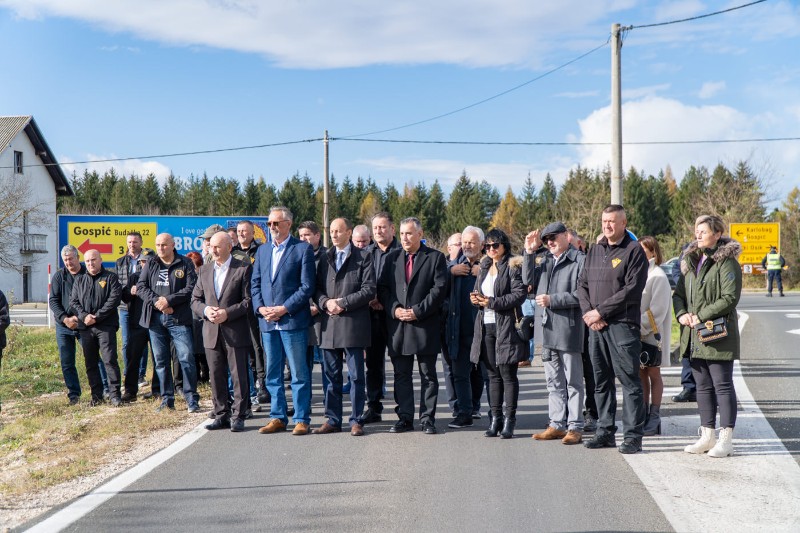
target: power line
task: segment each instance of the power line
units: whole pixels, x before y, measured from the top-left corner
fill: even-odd
[[[324,140],[321,138],[313,138],[307,139],[265,144],[205,150],[141,156],[135,156],[71,162],[67,163],[54,163],[26,165],[28,167],[39,167],[62,166],[111,162],[119,162],[133,160],[144,160],[206,154],[249,150],[305,143],[318,142]],[[0,166],[0,169],[6,169],[15,168],[14,166]]]
[[[345,135],[339,139],[351,139],[399,130],[437,120],[472,108],[503,96],[544,78],[578,61],[604,47],[610,42],[610,36],[604,43],[567,62],[523,83],[494,95],[460,108],[438,115],[422,120],[391,128],[353,135]]]
[[[639,29],[663,26],[668,25],[692,21],[722,14],[741,9],[765,2],[766,0],[758,0],[749,3],[714,12],[687,18],[669,21],[665,22],[642,25],[637,26],[633,25],[623,27],[620,31],[628,31],[634,29]]]
[[[361,139],[341,137],[332,137],[330,141],[372,142],[381,143],[431,144],[450,145],[476,145],[499,146],[606,146],[612,144],[609,142],[530,142],[474,141],[446,141],[424,140],[382,139]],[[800,141],[800,137],[778,137],[772,138],[727,139],[668,141],[637,141],[623,142],[624,145],[677,145],[700,144],[720,144],[791,141]]]

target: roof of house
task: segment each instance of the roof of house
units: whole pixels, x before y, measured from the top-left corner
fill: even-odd
[[[56,195],[61,196],[72,196],[74,193],[66,176],[52,153],[35,121],[31,115],[25,116],[0,116],[0,152],[4,151],[12,140],[24,129],[39,158],[50,175],[55,187]]]

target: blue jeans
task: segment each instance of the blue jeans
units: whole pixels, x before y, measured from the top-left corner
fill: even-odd
[[[283,367],[285,358],[288,362],[292,378],[291,385],[294,408],[294,422],[310,424],[311,385],[310,372],[307,355],[307,344],[308,332],[306,328],[296,330],[275,330],[261,333],[266,362],[266,375],[267,389],[271,396],[271,405],[270,418],[281,420],[284,424],[288,423],[286,398],[283,383]]]
[[[172,340],[183,375],[183,391],[188,404],[199,399],[196,392],[197,379],[196,366],[193,353],[193,342],[192,329],[190,325],[179,325],[171,316],[154,311],[150,324],[149,333],[155,361],[156,370],[160,383],[162,400],[169,402],[174,401],[174,385],[171,364],[170,340]]]
[[[127,374],[127,351],[129,324],[129,313],[127,309],[119,308],[119,317],[122,340],[122,350],[124,366],[123,369],[123,373]],[[139,370],[139,378],[141,379],[146,376],[148,353],[147,346],[145,346],[141,359]]]
[[[524,316],[534,316],[535,312],[535,301],[527,298],[523,302],[521,308]],[[535,352],[534,345],[534,340],[532,337],[529,343],[529,355],[528,359],[531,363],[533,361]]]
[[[364,355],[364,348],[323,349],[324,365],[323,372],[327,377],[330,385],[325,391],[325,414],[329,424],[335,427],[341,427],[343,415],[342,399],[343,395],[343,356],[347,361],[348,375],[351,385],[349,393],[351,398],[352,412],[349,419],[350,426],[361,423],[361,419],[366,401]]]
[[[76,351],[76,344],[79,334],[77,330],[73,330],[61,325],[56,325],[56,339],[59,353],[62,372],[67,389],[69,399],[81,397],[81,387],[78,374],[75,363]]]

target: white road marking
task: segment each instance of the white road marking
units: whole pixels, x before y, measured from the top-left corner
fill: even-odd
[[[169,446],[128,470],[120,474],[101,486],[26,531],[32,533],[53,533],[61,531],[83,517],[130,485],[191,445],[206,433],[204,426],[209,421],[205,420],[196,427]]]
[[[800,314],[796,313],[788,313],[790,314],[786,314],[786,318],[800,318]]]
[[[777,436],[755,401],[743,378],[740,365],[737,360],[734,365],[734,384],[740,408],[734,433],[735,456],[722,459],[711,458],[706,455],[694,455],[683,452],[683,447],[695,440],[699,421],[699,415],[662,417],[662,436],[644,438],[643,453],[624,456],[676,531],[800,531],[800,468]],[[740,332],[744,327],[749,316],[740,312]]]
[[[800,335],[800,329],[796,329],[794,330],[788,330],[787,333]]]

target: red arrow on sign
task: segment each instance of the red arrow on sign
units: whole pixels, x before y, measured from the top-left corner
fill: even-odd
[[[80,252],[85,255],[88,251],[93,249],[97,251],[102,254],[109,254],[113,253],[113,244],[98,244],[96,243],[92,244],[88,238],[81,245],[77,247]]]

